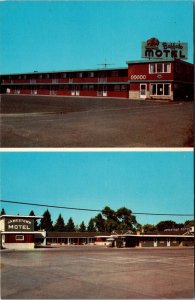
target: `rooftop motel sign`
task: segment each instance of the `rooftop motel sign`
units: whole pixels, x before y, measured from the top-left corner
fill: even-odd
[[[183,43],[177,42],[179,43],[171,42],[161,42],[156,38],[152,38],[143,43],[142,41],[142,58],[165,59],[175,58],[179,59],[183,59],[183,60],[188,58],[188,47],[187,43]]]
[[[5,221],[5,231],[23,231],[23,232],[34,231],[34,219],[16,218],[6,218]]]

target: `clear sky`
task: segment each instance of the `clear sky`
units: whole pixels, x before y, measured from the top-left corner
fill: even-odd
[[[1,198],[7,200],[38,203],[50,205],[96,209],[102,209],[106,206],[110,206],[114,210],[124,206],[136,212],[193,214],[193,152],[107,152],[1,152],[2,171]],[[65,222],[71,217],[78,226],[83,221],[87,224],[90,218],[95,216],[97,212],[89,212],[49,208],[54,223],[61,212]],[[42,215],[47,208],[3,203],[2,206],[5,209],[7,214],[21,214],[28,215],[32,208],[37,215]],[[137,221],[143,225],[147,223],[156,224],[162,220],[173,220],[177,222],[183,222],[187,219],[193,219],[193,217],[146,216],[145,216],[137,215]]]
[[[23,72],[65,70],[100,68],[100,64],[105,62],[113,64],[111,67],[126,67],[126,61],[133,60],[139,60],[141,57],[141,42],[153,37],[157,37],[160,41],[177,42],[179,41],[188,43],[189,53],[189,57],[188,61],[193,62],[193,1],[189,0],[179,1],[175,0],[171,1],[164,0],[162,1],[0,1],[0,17],[1,21],[0,38],[0,74]]]

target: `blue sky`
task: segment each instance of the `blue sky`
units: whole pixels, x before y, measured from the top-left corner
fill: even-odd
[[[1,198],[5,200],[28,202],[70,207],[97,209],[102,209],[106,206],[110,206],[114,210],[124,206],[130,209],[134,212],[193,214],[193,152],[11,152],[1,152],[2,171]],[[55,222],[60,212],[66,222],[71,216],[76,224],[80,224],[83,221],[88,224],[89,219],[97,214],[96,212],[86,212],[49,208],[53,221]],[[47,208],[3,203],[2,205],[8,214],[21,214],[28,215],[32,208],[37,215],[42,215]],[[177,222],[182,222],[193,217],[146,216],[145,216],[137,215],[137,221],[142,224],[150,223],[155,224],[162,220],[173,220]]]
[[[141,57],[141,42],[153,37],[157,37],[161,41],[177,42],[179,41],[188,43],[189,53],[189,57],[188,61],[193,62],[193,1],[189,0],[181,1],[168,1],[165,0],[161,1],[0,1],[0,8],[1,29],[0,40],[0,74],[10,73],[41,71],[67,70],[101,68],[100,64],[105,62],[113,64],[111,67],[126,67],[126,61],[133,60],[139,60]]]

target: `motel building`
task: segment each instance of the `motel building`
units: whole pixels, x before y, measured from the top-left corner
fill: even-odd
[[[35,231],[34,228],[34,222],[36,219],[40,219],[43,217],[37,216],[32,216],[10,215],[3,215],[1,216],[0,217],[0,248],[13,249],[19,250],[26,249],[34,249],[35,246],[37,241],[40,241],[44,244],[46,233],[44,230],[39,231]]]
[[[111,247],[119,247],[117,248],[126,247],[136,247],[140,248],[145,247],[181,247],[194,246],[194,227],[190,228],[174,229],[168,229],[163,232],[155,233],[140,233],[139,231],[135,233],[128,231],[123,233],[115,232],[110,233],[104,232],[66,232],[47,232],[46,239],[46,244],[51,246],[55,246],[88,245],[94,246],[92,245]]]
[[[157,38],[152,38],[142,43],[142,59],[135,61],[127,61],[127,67],[115,68],[108,68],[106,63],[105,68],[99,69],[68,70],[43,72],[35,71],[30,73],[14,74],[5,74],[0,76],[1,90],[1,94],[40,95],[50,95],[80,97],[100,97],[107,98],[111,97],[141,100],[189,100],[193,99],[194,89],[194,65],[186,61],[188,50],[187,43],[160,42]]]
[[[57,232],[53,231],[47,232],[43,230],[35,231],[34,228],[34,220],[43,218],[39,216],[4,215],[0,216],[0,217],[0,248],[3,249],[28,250],[38,247],[54,247],[58,246],[85,245],[94,245],[108,247],[119,247],[117,248],[126,247],[173,247],[194,246],[194,227],[190,228],[174,229],[168,229],[163,232],[155,233],[141,233],[139,232],[133,233],[129,231],[123,232],[114,232],[110,233],[106,232]]]

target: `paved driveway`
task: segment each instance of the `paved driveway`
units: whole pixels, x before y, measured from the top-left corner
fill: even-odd
[[[2,252],[2,258],[1,262],[2,268],[2,299],[150,299],[193,298],[194,284],[193,255],[193,249],[186,248],[180,249],[114,249],[95,246],[67,246],[63,247],[44,250],[26,251],[12,251]]]
[[[192,146],[193,110],[193,103],[189,102],[164,103],[160,102],[142,101],[135,101],[120,99],[68,98],[62,97],[2,96],[2,103],[1,128],[1,146],[4,147],[113,147],[186,147]]]

